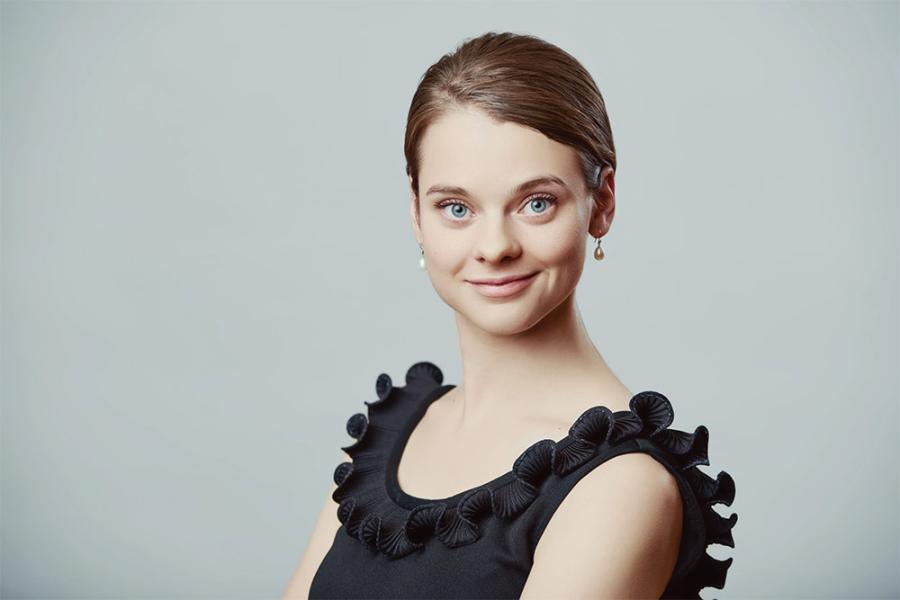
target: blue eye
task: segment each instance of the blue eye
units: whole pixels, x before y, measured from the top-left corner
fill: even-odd
[[[451,220],[462,220],[470,210],[466,205],[459,201],[447,200],[443,200],[436,203],[435,206],[449,216]],[[526,203],[535,210],[534,214],[541,215],[547,212],[558,201],[552,196],[542,194],[533,197]],[[452,212],[448,213],[443,209],[450,207]],[[535,203],[538,207],[535,209]]]
[[[541,214],[549,209],[549,205],[555,201],[552,197],[546,196],[537,196],[529,201],[529,205],[533,207],[536,202],[539,206],[543,206],[543,208],[537,211],[540,215]]]
[[[453,217],[462,217],[466,215],[464,211],[468,211],[468,208],[464,205],[460,203],[456,202],[448,202],[437,205],[442,210],[447,207],[457,207],[463,211],[461,215],[459,212],[453,212]]]

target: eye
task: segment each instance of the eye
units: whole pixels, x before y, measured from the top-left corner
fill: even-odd
[[[551,196],[545,195],[538,195],[529,199],[527,205],[533,208],[537,205],[537,214],[542,214],[546,212],[556,203],[556,199]]]
[[[454,201],[442,201],[435,204],[435,206],[450,216],[452,220],[458,220],[465,215],[465,211],[470,210],[464,204]],[[451,213],[447,213],[443,210],[448,207],[459,207],[455,210],[451,209]]]

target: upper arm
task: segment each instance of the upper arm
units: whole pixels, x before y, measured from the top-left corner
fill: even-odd
[[[611,458],[582,477],[557,508],[541,536],[535,550],[534,561],[521,598],[659,598],[667,586],[677,561],[682,531],[683,505],[677,480],[663,465],[647,454],[634,451]]]
[[[306,549],[285,590],[281,599],[308,598],[310,587],[314,576],[323,558],[330,548],[337,530],[342,525],[337,516],[337,505],[331,497],[337,486],[332,480],[330,488],[319,514]]]

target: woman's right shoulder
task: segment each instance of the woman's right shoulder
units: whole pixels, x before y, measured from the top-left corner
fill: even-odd
[[[396,429],[401,427],[413,409],[421,404],[431,392],[443,385],[443,374],[440,368],[430,361],[417,361],[406,369],[403,379],[403,385],[398,385],[388,372],[382,372],[374,378],[374,398],[362,400],[362,405],[356,405],[354,413],[350,415],[346,422],[347,433],[357,441],[341,449],[352,458],[354,448],[358,448],[371,428],[376,428],[371,437],[376,437],[378,428]]]
[[[443,374],[440,368],[430,361],[417,361],[406,369],[402,385],[397,385],[388,372],[382,372],[374,378],[374,398],[363,399],[346,421],[345,430],[356,441],[341,447],[346,458],[337,465],[334,474],[336,501],[340,495],[341,484],[346,481],[355,467],[369,468],[373,465],[358,463],[384,457],[390,450],[397,435],[404,428],[415,411],[428,401],[430,395],[442,388]]]

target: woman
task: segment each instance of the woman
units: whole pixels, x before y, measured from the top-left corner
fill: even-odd
[[[616,155],[604,101],[594,81],[578,61],[557,47],[532,36],[491,32],[468,41],[428,69],[415,94],[408,117],[405,150],[411,195],[410,218],[421,249],[421,263],[439,296],[454,310],[465,377],[459,385],[444,384],[441,369],[426,360],[410,366],[400,387],[385,373],[376,380],[376,396],[346,424],[356,442],[347,447],[305,554],[284,598],[629,598],[694,597],[705,586],[722,588],[732,559],[716,560],[706,553],[707,544],[734,545],[731,533],[737,514],[725,519],[710,508],[713,503],[732,504],[735,482],[723,471],[714,479],[695,467],[707,462],[708,429],[701,425],[690,433],[670,428],[674,415],[668,399],[652,390],[634,394],[616,377],[590,339],[578,312],[574,293],[584,265],[586,235],[596,238],[595,259],[605,258],[599,242],[609,230],[614,216]]]

